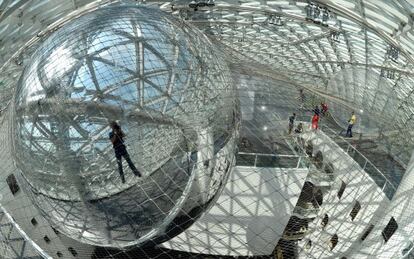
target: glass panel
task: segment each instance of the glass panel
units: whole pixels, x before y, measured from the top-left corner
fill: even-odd
[[[242,154],[238,154],[236,160],[236,165],[239,166],[254,166],[255,156],[255,155]]]
[[[384,185],[383,191],[387,197],[391,200],[393,197],[396,191],[396,189],[388,182],[386,182],[385,187]]]
[[[383,187],[386,181],[384,177],[385,176],[382,176],[380,172],[370,164],[368,163],[365,168],[365,172],[368,173],[378,186],[381,188]]]
[[[357,152],[355,152],[353,157],[355,161],[359,164],[361,168],[364,168],[366,162],[366,158],[364,156]]]
[[[288,157],[268,156],[258,156],[257,160],[256,167],[263,167],[284,168],[296,168],[297,166],[298,161],[299,157]]]

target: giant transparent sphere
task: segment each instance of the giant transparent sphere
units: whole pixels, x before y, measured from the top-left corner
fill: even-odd
[[[233,165],[239,112],[234,88],[228,68],[207,37],[195,28],[158,10],[135,5],[118,4],[99,9],[71,21],[46,38],[38,48],[20,78],[15,97],[12,134],[15,162],[20,171],[19,180],[40,210],[53,226],[66,235],[82,242],[102,246],[123,247],[133,245],[155,244],[168,239],[182,231],[198,218],[217,197]],[[124,155],[117,159],[108,133],[112,131],[108,124],[117,121],[125,134],[124,143],[129,159]],[[142,173],[141,177],[135,175],[136,171]],[[123,183],[120,166],[125,178]]]

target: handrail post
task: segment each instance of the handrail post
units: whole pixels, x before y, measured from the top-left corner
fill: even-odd
[[[257,155],[256,153],[254,163],[254,167],[256,167],[257,161]]]
[[[365,163],[363,169],[365,171],[366,166],[368,162],[367,158],[366,160],[365,158]]]

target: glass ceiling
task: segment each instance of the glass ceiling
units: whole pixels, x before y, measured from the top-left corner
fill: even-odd
[[[282,72],[301,84],[309,84],[313,87],[324,87],[329,77],[345,66],[369,66],[379,71],[383,69],[393,69],[404,75],[413,75],[412,61],[413,37],[411,29],[412,21],[410,15],[413,5],[404,0],[393,1],[333,0],[314,1],[315,5],[328,8],[319,14],[309,10],[307,1],[228,1],[215,1],[215,6],[200,8],[196,11],[188,6],[188,1],[143,1],[151,5],[160,5],[161,9],[181,17],[203,29],[231,50],[243,53],[247,58],[251,58]],[[3,64],[1,85],[3,89],[10,87],[16,74],[30,51],[25,50],[18,52],[31,38],[34,42],[47,32],[47,26],[54,27],[68,17],[69,12],[81,12],[105,1],[80,0],[76,1],[20,1],[2,0],[0,8],[4,10],[0,16],[1,27],[0,34],[2,40],[0,48],[0,60]],[[401,52],[396,63],[391,61],[386,51],[392,46],[398,48]],[[3,91],[2,97],[8,93]]]
[[[188,1],[144,1],[152,5],[160,5],[161,9],[172,13],[183,18],[205,30],[217,40],[227,46],[231,50],[241,52],[248,58],[258,60],[274,69],[289,75],[292,79],[302,84],[310,84],[314,87],[323,87],[330,76],[346,66],[363,66],[368,65],[379,71],[383,68],[394,69],[405,75],[413,73],[412,63],[406,61],[413,61],[412,52],[413,47],[411,27],[412,21],[410,15],[413,5],[404,0],[394,1],[314,1],[316,6],[327,7],[326,13],[316,14],[309,11],[307,1],[229,1],[216,1],[215,7],[200,8],[196,11],[188,6]],[[2,0],[0,7],[3,11],[0,17],[0,22],[6,25],[1,27],[0,34],[2,40],[0,48],[0,60],[3,64],[1,84],[2,88],[10,88],[16,74],[31,50],[18,51],[32,38],[34,42],[47,32],[47,26],[66,18],[71,11],[80,12],[85,9],[106,1],[21,1]],[[397,62],[391,62],[386,53],[391,44],[400,49],[401,53]],[[3,90],[2,97],[10,93]]]
[[[279,79],[310,90],[327,91],[332,95],[344,99],[343,90],[352,79],[344,80],[335,86],[336,91],[329,89],[329,80],[345,69],[359,70],[369,68],[371,74],[378,76],[378,81],[387,81],[378,85],[392,86],[398,98],[392,100],[398,116],[391,115],[393,122],[388,123],[400,128],[412,128],[413,97],[414,51],[413,19],[411,15],[414,8],[414,2],[406,0],[322,0],[310,2],[306,0],[266,1],[235,0],[213,1],[215,5],[195,8],[189,6],[190,1],[185,0],[167,1],[148,1],[137,1],[160,8],[195,25],[204,31],[215,43],[219,44],[233,67],[249,64],[248,72],[259,69],[259,73],[266,71]],[[0,110],[4,109],[10,100],[18,78],[36,46],[52,31],[74,17],[103,5],[119,1],[99,0],[78,0],[70,1],[60,0],[50,1],[0,0],[0,65]],[[364,94],[372,95],[372,91],[359,91],[360,99],[365,99]],[[405,131],[404,139],[412,143],[412,136]],[[371,116],[381,117],[382,109],[377,109]],[[360,105],[346,99],[350,106]]]

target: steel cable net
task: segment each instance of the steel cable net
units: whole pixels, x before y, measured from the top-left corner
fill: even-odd
[[[0,6],[13,6],[0,15],[0,24],[14,24],[0,31],[6,40],[0,50],[23,50],[13,62],[6,64],[6,90],[0,94],[8,103],[17,78],[24,66],[12,107],[1,113],[0,141],[3,145],[0,154],[0,188],[2,196],[0,207],[0,257],[19,258],[238,258],[397,258],[413,249],[410,207],[410,181],[402,180],[406,169],[397,165],[392,152],[406,145],[404,153],[411,154],[412,146],[397,134],[386,151],[378,139],[344,139],[340,132],[346,124],[350,111],[343,107],[343,99],[377,113],[389,109],[390,113],[380,117],[385,121],[393,117],[396,127],[407,127],[412,120],[407,105],[394,104],[395,90],[410,96],[411,78],[399,78],[393,90],[375,67],[364,70],[342,61],[327,61],[330,66],[316,66],[332,48],[339,60],[344,53],[352,60],[368,52],[363,48],[348,48],[365,36],[365,46],[383,49],[384,42],[370,39],[370,34],[351,34],[367,28],[350,26],[343,20],[341,41],[331,42],[330,26],[266,14],[269,8],[297,16],[305,14],[307,4],[302,1],[278,1],[258,3],[252,1],[194,2],[205,6],[196,11],[185,1],[144,1],[176,15],[186,13],[188,21],[206,32],[215,45],[194,27],[156,10],[107,0],[47,1],[24,1],[4,0]],[[117,121],[125,134],[125,150],[121,156],[124,184],[109,135],[111,121]],[[321,116],[318,130],[312,130],[309,121],[322,101],[329,102],[329,114]],[[309,84],[322,85],[322,74],[331,79],[324,97],[317,96]],[[372,62],[382,64],[383,53],[375,50]],[[278,17],[286,23],[277,25],[267,22]],[[290,135],[289,116],[297,115]],[[252,26],[237,25],[241,21],[253,22]],[[367,128],[374,129],[377,123],[372,119]],[[44,26],[58,20],[56,24],[43,31]],[[41,32],[30,24],[36,22]],[[18,41],[4,48],[17,37]],[[339,114],[333,120],[330,113]],[[24,26],[19,28],[20,16]],[[410,97],[402,103],[409,104]]]
[[[406,89],[410,86],[412,78],[409,76],[401,76],[399,79],[399,88],[393,86],[393,81],[385,77],[384,72],[379,70],[351,67],[342,70],[334,75],[329,81],[327,88],[327,93],[334,97],[338,97],[342,99],[342,103],[335,102],[335,100],[329,100],[330,109],[330,113],[338,124],[346,130],[351,112],[354,111],[357,117],[357,121],[354,127],[354,131],[366,136],[378,136],[381,142],[381,146],[390,154],[406,165],[409,163],[412,151],[412,145],[413,141],[411,127],[412,122],[410,118],[411,103],[404,100],[400,89]]]
[[[19,179],[23,187],[44,216],[55,229],[80,242],[101,246],[120,247],[158,243],[167,240],[185,229],[213,203],[225,182],[234,162],[238,115],[235,91],[228,69],[207,38],[196,29],[154,9],[124,4],[101,8],[68,23],[45,40],[36,51],[21,77],[16,91],[12,121],[13,154],[20,173]],[[113,122],[120,126],[123,133],[117,127]]]
[[[344,99],[348,104],[353,105],[355,113],[359,115],[359,120],[355,128],[355,132],[372,133],[379,132],[379,128],[387,127],[387,123],[393,116],[396,112],[397,105],[399,101],[390,81],[383,77],[378,71],[362,68],[348,68],[342,70],[334,75],[329,81],[327,88],[328,93]],[[332,102],[331,114],[336,117],[341,126],[346,127],[351,108],[342,107]]]

